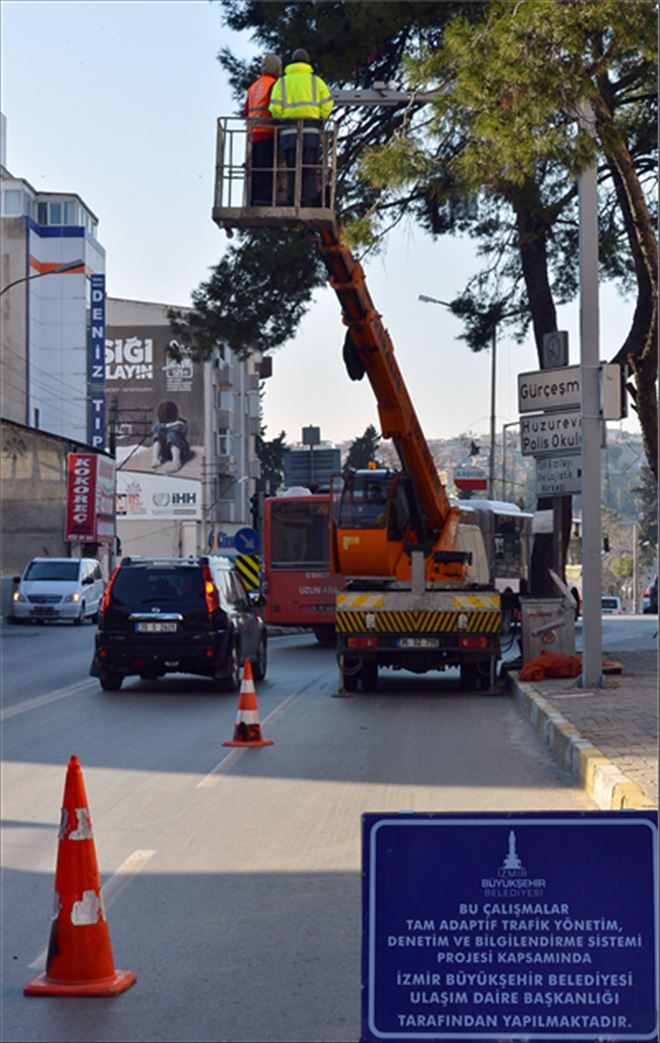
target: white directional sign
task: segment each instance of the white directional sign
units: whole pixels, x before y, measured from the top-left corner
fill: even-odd
[[[576,410],[571,412],[549,412],[541,414],[521,417],[520,424],[520,442],[522,454],[528,456],[532,455],[536,456],[552,454],[559,455],[579,452],[581,448],[581,413]]]
[[[579,455],[558,457],[552,456],[538,458],[536,462],[536,490],[537,496],[560,496],[581,492],[581,459]]]
[[[530,413],[542,410],[563,410],[580,407],[580,366],[568,366],[559,368],[518,374],[518,408],[520,413]]]

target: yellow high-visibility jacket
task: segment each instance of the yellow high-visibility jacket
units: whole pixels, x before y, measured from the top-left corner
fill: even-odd
[[[333,107],[333,101],[328,88],[322,78],[315,74],[310,64],[303,62],[289,63],[285,68],[284,74],[273,86],[269,107],[271,115],[276,119],[288,118],[327,119]]]

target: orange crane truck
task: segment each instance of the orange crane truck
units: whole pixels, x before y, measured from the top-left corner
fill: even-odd
[[[316,236],[331,286],[339,299],[347,330],[342,353],[351,380],[367,376],[376,397],[382,436],[393,440],[402,468],[358,470],[333,481],[330,539],[331,570],[345,577],[343,589],[337,594],[336,613],[337,652],[344,690],[377,688],[379,667],[423,672],[458,666],[463,689],[493,689],[500,651],[501,597],[495,589],[483,535],[478,526],[460,523],[460,509],[450,504],[395,358],[394,347],[368,292],[362,267],[343,242],[334,211],[334,148],[329,130],[319,174],[325,206],[251,207],[230,198],[236,175],[238,150],[227,121],[219,121],[214,220],[220,227],[306,227]]]

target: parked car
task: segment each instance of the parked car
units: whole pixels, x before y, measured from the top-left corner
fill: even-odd
[[[658,574],[656,574],[647,588],[643,591],[643,613],[648,614],[658,614]]]
[[[622,611],[620,598],[616,596],[601,596],[601,608],[602,614],[621,614]]]
[[[229,559],[213,555],[184,558],[125,557],[113,573],[102,602],[91,674],[97,677],[105,691],[119,691],[126,676],[137,675],[144,679],[155,679],[170,673],[188,673],[210,677],[221,690],[236,691],[240,687],[242,663],[250,658],[255,681],[264,680],[267,664],[267,634],[265,624],[259,612],[259,597],[251,598],[240,576]]]
[[[34,558],[29,562],[21,576],[13,577],[16,588],[12,595],[12,609],[11,622],[16,623],[31,621],[42,622],[48,620],[69,620],[74,624],[81,625],[87,617],[96,622],[105,587],[99,561],[91,558],[45,558]]]

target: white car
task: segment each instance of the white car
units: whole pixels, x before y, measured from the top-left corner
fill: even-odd
[[[29,563],[20,577],[14,577],[15,589],[12,596],[12,610],[11,623],[40,622],[48,620],[68,620],[80,626],[87,617],[96,622],[105,587],[99,561],[91,558],[34,558]]]
[[[621,614],[622,611],[620,598],[616,596],[601,596],[601,610],[602,614]]]

